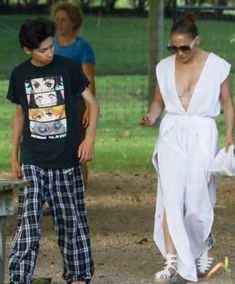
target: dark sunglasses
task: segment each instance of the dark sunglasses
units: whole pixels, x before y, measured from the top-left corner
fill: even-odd
[[[192,42],[188,45],[179,46],[179,47],[172,45],[168,44],[167,49],[172,52],[175,53],[179,51],[183,52],[187,52],[192,50],[195,44],[197,38],[198,37],[194,38]]]

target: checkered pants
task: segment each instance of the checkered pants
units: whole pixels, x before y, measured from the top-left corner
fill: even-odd
[[[85,281],[88,283],[94,272],[94,266],[91,254],[88,224],[87,223],[84,196],[84,190],[80,167],[68,168],[70,169],[48,170],[43,169],[30,165],[22,165],[22,175],[23,179],[30,180],[32,185],[21,189],[19,196],[18,219],[17,229],[12,244],[9,262],[9,271],[10,279],[12,284],[31,284],[34,270],[39,249],[39,243],[41,235],[41,221],[43,213],[43,204],[47,201],[52,212],[53,220],[60,249],[63,257],[64,265],[64,269],[63,278],[69,282],[74,281]]]

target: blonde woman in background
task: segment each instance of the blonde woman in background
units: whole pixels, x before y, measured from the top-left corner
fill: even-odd
[[[94,96],[96,92],[95,87],[95,55],[93,50],[90,44],[83,38],[79,35],[79,31],[81,27],[83,22],[83,18],[82,13],[80,7],[78,3],[64,2],[59,2],[52,6],[51,10],[51,14],[55,22],[56,26],[56,35],[54,41],[55,54],[63,56],[68,57],[74,60],[78,66],[82,66],[82,70],[90,82],[89,88]],[[86,129],[89,124],[89,110],[85,104],[84,100],[80,98],[77,103],[80,115],[79,124],[83,137],[85,137],[85,133]],[[87,185],[88,177],[88,168],[86,163],[82,165],[82,168],[85,186]]]

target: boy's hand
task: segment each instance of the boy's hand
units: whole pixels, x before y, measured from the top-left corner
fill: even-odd
[[[94,155],[94,141],[91,139],[87,137],[82,141],[82,142],[79,147],[78,151],[78,155],[81,164],[86,163],[88,161],[94,160],[93,159]]]
[[[12,161],[11,166],[12,178],[17,179],[21,179],[21,169],[20,165],[18,161]]]
[[[85,111],[83,115],[83,118],[82,123],[85,129],[86,128],[89,126],[89,115],[90,117],[88,106],[87,106]]]

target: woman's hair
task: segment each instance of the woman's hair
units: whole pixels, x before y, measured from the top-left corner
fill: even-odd
[[[196,18],[195,14],[191,13],[187,13],[186,15],[174,23],[171,29],[171,35],[174,33],[186,34],[192,36],[190,37],[194,38],[198,35],[198,31],[195,21],[196,23]]]
[[[21,47],[25,47],[34,50],[32,49],[37,49],[43,41],[49,37],[54,37],[55,32],[55,28],[54,23],[46,19],[41,18],[41,19],[32,20],[28,20],[21,26],[19,34],[19,40]]]
[[[76,31],[82,26],[83,20],[82,12],[81,11],[80,6],[78,3],[64,2],[59,2],[52,6],[51,10],[51,14],[52,18],[55,18],[57,12],[62,10],[63,12],[64,10],[70,19],[74,24],[74,30]]]

